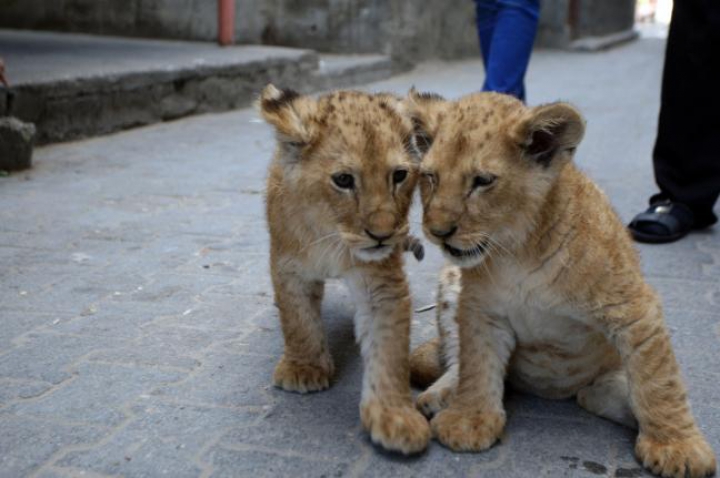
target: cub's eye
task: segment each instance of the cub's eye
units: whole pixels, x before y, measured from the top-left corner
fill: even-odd
[[[407,177],[408,176],[408,172],[409,171],[400,169],[401,170],[396,170],[393,174],[392,178],[394,184],[398,184],[403,182]]]
[[[332,180],[336,186],[342,189],[354,189],[354,177],[350,174],[344,173],[340,173],[332,176]]]
[[[483,176],[479,175],[474,178],[472,188],[475,189],[488,186],[492,184],[495,180],[497,176],[491,175]]]

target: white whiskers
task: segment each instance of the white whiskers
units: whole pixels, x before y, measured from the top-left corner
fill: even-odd
[[[334,236],[338,236],[339,238],[339,234],[338,232],[335,232],[328,234],[319,238],[303,247],[299,252],[303,252],[308,249],[308,248],[320,243],[321,242],[333,237]]]

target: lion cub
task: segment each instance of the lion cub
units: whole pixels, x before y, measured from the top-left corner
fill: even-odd
[[[598,187],[574,166],[571,159],[584,134],[584,121],[576,109],[561,102],[529,109],[513,97],[491,93],[474,94],[453,102],[412,92],[406,101],[419,129],[418,142],[426,145],[420,184],[424,209],[423,228],[428,238],[440,247],[451,264],[442,273],[438,305],[439,339],[426,343],[412,354],[413,379],[437,381],[419,397],[418,405],[427,415],[435,414],[430,426],[440,442],[455,450],[484,450],[499,438],[507,419],[502,404],[505,378],[516,388],[549,398],[577,397],[579,404],[592,413],[639,429],[635,452],[643,465],[661,476],[702,477],[713,473],[717,465],[713,453],[694,420],[664,322],[659,299],[642,277],[638,257],[625,228]]]
[[[364,374],[360,409],[362,424],[369,432],[373,441],[388,449],[408,454],[424,450],[431,436],[427,419],[413,407],[409,379],[409,342],[411,315],[409,288],[404,274],[402,253],[409,240],[408,213],[417,179],[417,161],[409,146],[412,136],[412,122],[399,112],[400,101],[389,95],[374,95],[358,92],[335,92],[316,99],[269,85],[263,90],[259,103],[261,114],[276,130],[277,146],[267,181],[267,216],[271,242],[270,249],[271,273],[285,344],[284,354],[273,372],[275,385],[286,390],[304,393],[328,388],[334,369],[320,316],[325,278],[345,278],[356,303],[355,330],[364,362]]]

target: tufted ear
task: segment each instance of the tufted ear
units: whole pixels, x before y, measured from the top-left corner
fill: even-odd
[[[311,142],[315,134],[315,124],[313,120],[317,111],[317,103],[315,99],[298,93],[290,89],[279,89],[269,83],[263,90],[257,105],[262,117],[275,128],[279,143],[287,149],[299,150]]]
[[[437,133],[442,115],[447,103],[443,97],[434,93],[420,93],[413,87],[409,92],[403,103],[406,114],[409,115],[413,123],[414,134],[413,135],[413,146],[416,152],[420,156],[425,155],[432,145],[434,138]]]
[[[546,167],[558,159],[570,159],[583,137],[585,129],[585,121],[577,109],[568,103],[557,102],[529,109],[512,130],[513,141],[518,143],[528,158]]]

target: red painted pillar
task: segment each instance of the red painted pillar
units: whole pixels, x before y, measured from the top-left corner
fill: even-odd
[[[0,58],[0,84],[2,84],[5,88],[9,88],[9,85],[5,77],[5,64],[2,58]]]
[[[235,24],[235,0],[218,0],[218,43],[223,46],[234,44]]]

